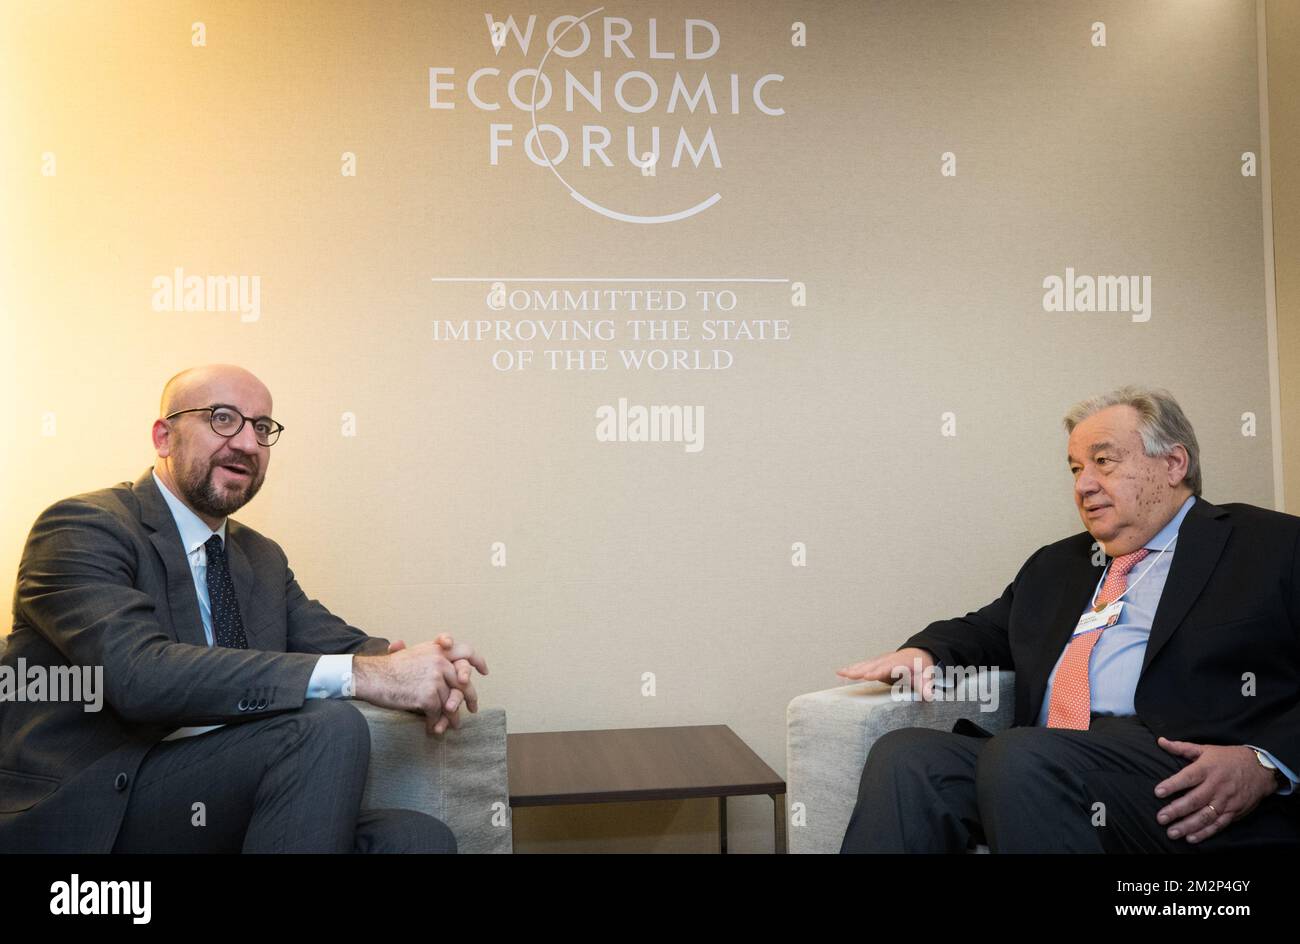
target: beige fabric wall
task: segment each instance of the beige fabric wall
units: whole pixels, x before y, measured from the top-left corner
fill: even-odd
[[[1261,147],[1253,0],[1158,2],[637,3],[605,7],[632,22],[631,59],[605,58],[599,36],[584,56],[548,59],[547,75],[605,73],[605,107],[539,110],[571,140],[560,174],[589,201],[631,215],[665,214],[721,197],[687,219],[651,225],[610,218],[572,198],[555,175],[523,154],[530,116],[505,100],[505,76],[537,64],[550,18],[587,10],[539,0],[507,11],[539,19],[529,54],[512,39],[496,53],[479,4],[86,4],[6,9],[4,127],[3,481],[0,569],[11,580],[31,519],[55,498],[135,477],[152,462],[148,433],[163,380],[190,363],[238,361],[268,382],[285,432],[261,495],[236,517],[281,542],[306,590],[359,626],[412,643],[447,628],[478,643],[494,669],[481,694],[508,711],[512,731],[726,722],[783,772],[785,705],[794,694],[835,685],[834,668],[896,644],[925,623],[988,603],[1037,547],[1077,531],[1059,417],[1075,399],[1133,380],[1169,386],[1198,427],[1210,500],[1273,504],[1260,176],[1242,176],[1242,153]],[[712,802],[521,814],[515,822],[522,849],[713,849]],[[630,338],[629,312],[494,312],[487,284],[434,278],[648,278],[566,287],[682,289],[689,340],[650,344]],[[619,336],[609,344],[436,341],[443,320],[612,317]],[[597,409],[620,402],[703,407],[704,445],[598,441]],[[1044,279],[1075,274],[1150,278],[1150,311],[1044,311]],[[259,311],[156,311],[154,278],[185,274],[259,277]],[[790,322],[788,340],[706,341],[698,290],[734,291],[732,318]],[[617,352],[657,347],[729,354],[727,370],[626,370]],[[732,802],[732,848],[770,849],[770,805],[760,797]],[[676,72],[712,78],[720,115],[666,111]],[[654,76],[664,95],[648,113],[631,115],[612,102],[614,81],[632,69]],[[660,125],[665,149],[653,177],[628,163],[622,140]],[[696,147],[711,128],[722,166],[669,166],[679,127]],[[548,370],[544,350],[608,349],[608,371]],[[609,127],[613,167],[581,166],[581,125]],[[686,19],[713,23],[721,44],[709,59],[684,60]],[[478,88],[503,109],[475,109],[464,82],[485,65],[503,70]],[[491,122],[512,123],[511,144],[490,164]],[[496,370],[493,354],[530,349],[526,370]],[[675,59],[649,58],[649,17]],[[430,68],[455,86],[430,102]],[[743,94],[731,115],[728,84],[734,72]],[[646,83],[630,79],[626,97],[640,103]],[[505,544],[507,566],[493,566],[493,543]],[[679,283],[667,279],[786,280]]]
[[[1300,3],[1271,0],[1266,4],[1269,130],[1271,157],[1272,209],[1281,408],[1281,445],[1284,467],[1285,509],[1292,514],[1300,513]]]

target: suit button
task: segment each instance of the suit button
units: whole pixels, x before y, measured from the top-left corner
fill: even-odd
[[[239,701],[238,706],[238,710],[243,711],[249,710],[249,704],[248,699],[244,698]]]
[[[124,772],[120,772],[116,777],[114,781],[114,786],[117,791],[123,791],[126,787],[129,781],[128,775]]]
[[[267,700],[264,698],[260,699],[255,707],[259,710],[267,708]]]

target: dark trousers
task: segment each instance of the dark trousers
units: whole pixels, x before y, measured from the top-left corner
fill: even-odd
[[[299,709],[260,720],[235,724],[189,738],[160,742],[144,757],[113,852],[456,852],[456,841],[447,826],[432,816],[409,810],[360,810],[370,753],[369,727],[359,710],[344,700],[310,699]]]
[[[1205,852],[1267,847],[1300,848],[1300,796],[1268,796],[1245,818],[1230,823],[1215,835],[1196,844],[1170,839],[1156,812],[1183,793],[1156,798],[1154,786],[1188,763],[1157,745],[1156,736],[1135,717],[1094,716],[1087,731],[1016,726],[989,738],[922,728],[899,728],[880,737],[869,752],[861,777],[857,800],[842,846],[841,852],[961,852],[985,842],[992,852]]]

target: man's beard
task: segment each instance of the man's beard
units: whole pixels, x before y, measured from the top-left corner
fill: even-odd
[[[213,518],[223,518],[235,512],[254,497],[260,488],[261,482],[251,473],[243,490],[237,488],[222,489],[213,481],[221,464],[216,466],[194,467],[192,476],[187,472],[181,483],[185,496],[194,509]]]

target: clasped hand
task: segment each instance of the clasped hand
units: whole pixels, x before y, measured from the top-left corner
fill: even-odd
[[[449,727],[458,729],[460,725],[459,710],[463,704],[472,712],[477,712],[478,700],[472,680],[472,669],[483,675],[489,674],[486,662],[469,644],[456,642],[451,635],[443,633],[431,642],[421,643],[409,648],[400,639],[389,644],[387,656],[357,656],[354,660],[355,697],[379,706],[420,712],[425,716],[427,733],[441,735]]]

